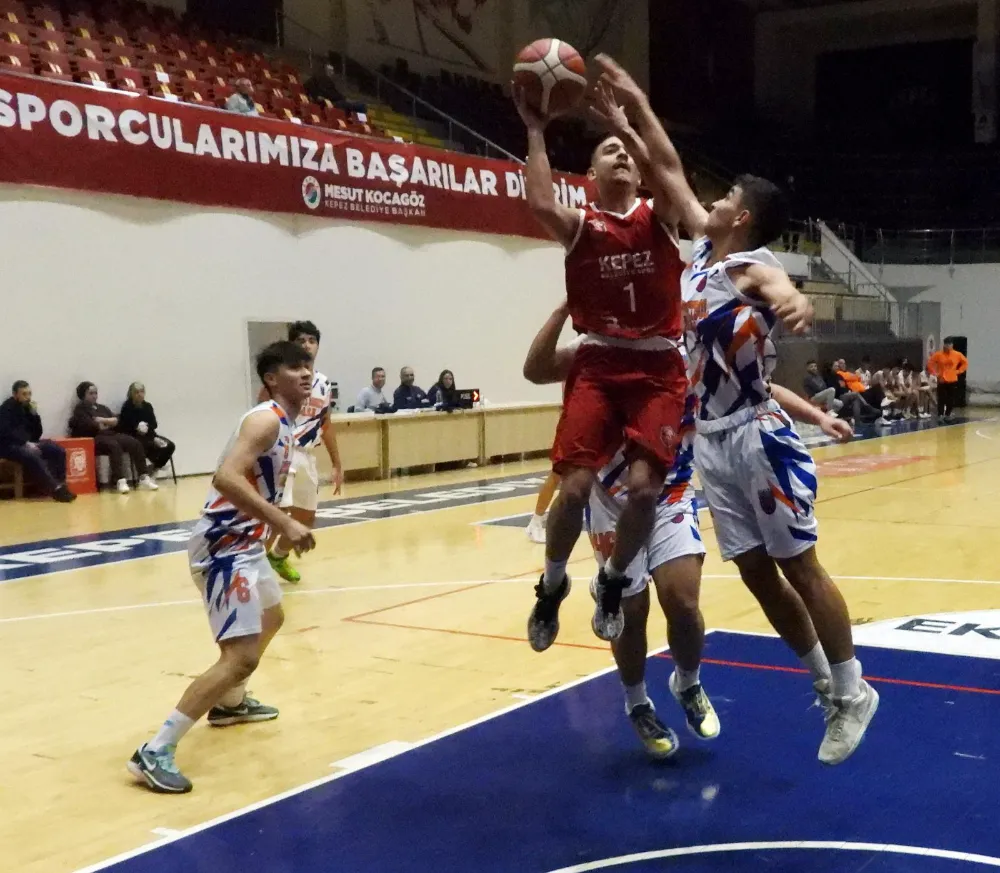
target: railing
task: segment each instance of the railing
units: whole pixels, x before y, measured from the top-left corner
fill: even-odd
[[[860,240],[860,254],[866,262],[881,264],[939,264],[946,265],[980,263],[1000,263],[1000,228],[985,228],[963,229],[948,229],[902,230],[861,229]]]
[[[424,99],[375,70],[371,69],[340,53],[336,53],[340,64],[333,64],[341,77],[348,82],[351,78],[350,69],[362,70],[366,80],[371,83],[369,96],[390,106],[393,110],[407,115],[416,126],[432,126],[431,133],[436,133],[438,127],[447,147],[487,157],[506,158],[522,165],[524,161]],[[279,48],[297,48],[305,52],[311,67],[320,56],[326,62],[330,40],[280,10],[275,11]],[[291,45],[289,32],[305,37],[298,46]]]

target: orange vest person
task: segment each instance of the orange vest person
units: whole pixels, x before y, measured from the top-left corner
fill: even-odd
[[[928,371],[937,377],[938,381],[937,393],[939,417],[946,421],[951,420],[958,397],[958,377],[968,369],[968,360],[966,356],[954,349],[951,339],[947,337],[943,344],[943,348],[930,357],[927,364]]]

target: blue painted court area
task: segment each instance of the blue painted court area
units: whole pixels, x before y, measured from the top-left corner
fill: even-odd
[[[865,672],[883,697],[867,739],[853,758],[838,768],[825,768],[815,760],[824,725],[807,677],[779,639],[717,632],[708,637],[703,679],[724,724],[720,739],[707,745],[682,732],[683,748],[672,761],[658,764],[647,760],[625,716],[617,675],[601,674],[358,771],[328,780],[108,866],[115,873],[241,873],[248,870],[293,873],[538,873],[612,869],[636,873],[705,873],[709,871],[953,873],[1000,867],[1000,780],[996,777],[1000,751],[1000,661],[875,649],[861,650]],[[647,678],[662,717],[679,729],[683,719],[666,689],[670,660],[653,656]]]

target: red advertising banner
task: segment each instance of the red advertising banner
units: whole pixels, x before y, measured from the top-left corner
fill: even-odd
[[[274,119],[252,117],[144,96],[10,74],[0,74],[0,182],[31,184],[217,206],[530,237],[545,237],[526,206],[522,168],[517,164],[414,145],[372,139]],[[560,201],[571,206],[583,205],[587,198],[585,177],[556,175],[553,186]]]

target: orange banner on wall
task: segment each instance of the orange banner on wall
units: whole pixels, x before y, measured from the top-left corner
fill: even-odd
[[[0,73],[0,182],[32,184],[208,205],[541,238],[545,236],[526,205],[522,167],[514,162],[488,159],[421,146],[370,139],[279,120],[247,116],[141,95]],[[587,201],[586,178],[556,174],[553,187],[560,201],[573,207]]]

